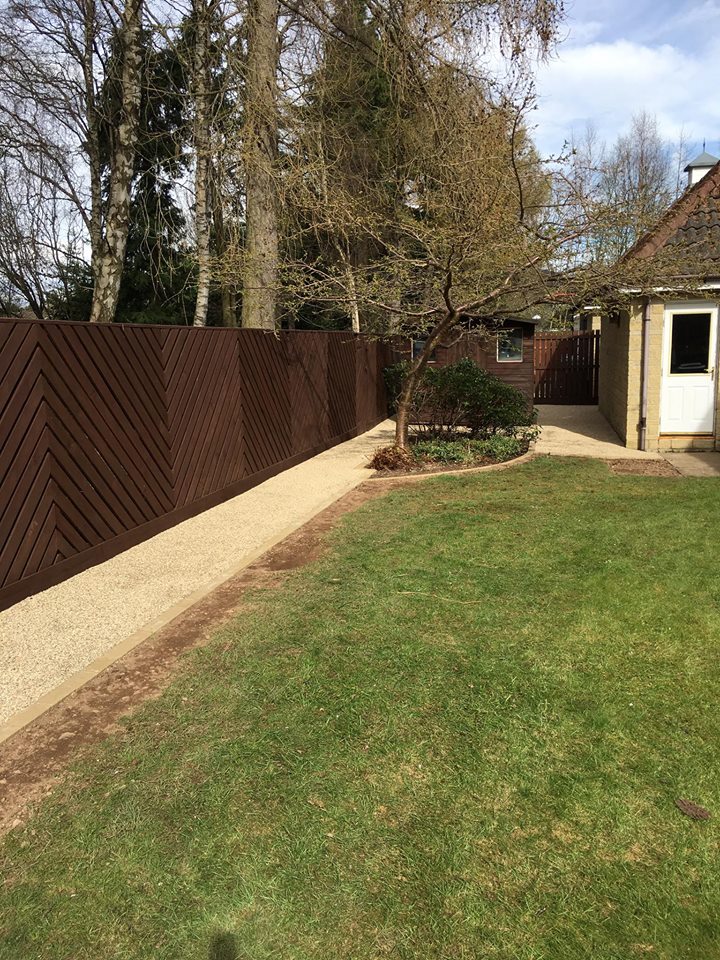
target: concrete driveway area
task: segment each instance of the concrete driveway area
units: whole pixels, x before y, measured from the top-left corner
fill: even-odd
[[[690,452],[670,453],[666,454],[666,458],[683,476],[706,477],[720,477],[720,452]]]
[[[538,421],[541,428],[541,433],[535,448],[536,453],[543,455],[590,457],[604,459],[664,459],[661,454],[627,449],[596,406],[550,405],[539,405],[538,410]]]

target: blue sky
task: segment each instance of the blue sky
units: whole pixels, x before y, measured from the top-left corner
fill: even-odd
[[[611,141],[628,129],[632,115],[644,109],[656,115],[663,136],[676,142],[683,130],[693,152],[706,138],[708,152],[720,155],[720,0],[688,0],[679,3],[668,0],[568,0],[564,39],[549,62],[538,70],[539,109],[535,114],[535,140],[543,153],[558,152],[574,128],[579,133],[590,120],[603,140]]]

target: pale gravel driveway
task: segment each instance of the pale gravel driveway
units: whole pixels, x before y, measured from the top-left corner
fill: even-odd
[[[25,708],[205,585],[209,587],[257,555],[266,546],[293,531],[369,476],[365,463],[375,449],[392,441],[393,424],[388,420],[372,430],[296,466],[241,495],[169,529],[107,561],[23,601],[0,614],[0,724]]]
[[[574,456],[607,459],[664,459],[658,452],[644,452],[626,448],[608,422],[596,406],[554,405],[538,405],[538,422],[541,428],[540,436],[535,446],[535,452],[540,455]]]

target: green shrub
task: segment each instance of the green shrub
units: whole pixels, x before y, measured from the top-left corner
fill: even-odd
[[[420,439],[413,442],[411,449],[414,459],[419,462],[445,464],[464,464],[469,465],[487,460],[502,461],[510,460],[524,453],[527,447],[527,442],[519,437],[497,434],[485,440],[471,439],[447,440],[443,439]]]
[[[521,437],[526,443],[536,435],[535,412],[523,394],[516,388],[491,374],[468,357],[444,367],[426,367],[414,394],[411,412],[411,421],[419,426],[419,431],[426,436],[456,436],[468,431],[472,438],[488,438],[497,434],[509,437]],[[392,412],[396,409],[397,399],[409,366],[406,361],[388,368],[384,371],[387,390]]]

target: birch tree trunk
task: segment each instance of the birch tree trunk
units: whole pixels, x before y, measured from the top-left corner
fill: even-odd
[[[212,223],[215,245],[215,254],[221,264],[221,271],[222,281],[220,290],[221,298],[221,319],[223,327],[234,327],[237,323],[237,307],[235,286],[229,279],[227,275],[228,234],[226,228],[223,198],[223,185],[225,181],[225,171],[220,157],[211,168],[209,181],[210,201],[210,208],[212,212]]]
[[[119,42],[122,65],[120,82],[121,118],[111,152],[108,202],[103,239],[97,259],[90,322],[108,323],[113,321],[116,311],[129,229],[130,195],[138,133],[141,90],[141,24],[143,0],[126,0],[123,11]]]
[[[83,40],[82,63],[85,98],[85,108],[87,132],[87,155],[89,171],[91,203],[89,225],[92,275],[96,283],[100,264],[103,236],[102,183],[102,167],[99,130],[100,124],[96,97],[95,80],[96,4],[94,0],[86,0],[83,9]]]
[[[278,130],[276,76],[279,52],[278,26],[279,0],[250,0],[248,7],[248,46],[246,76],[245,154],[246,168],[246,243],[243,291],[242,326],[274,330],[276,324],[278,267],[278,206],[276,176],[276,165]]]
[[[193,87],[195,114],[194,121],[195,171],[195,227],[198,265],[197,292],[193,326],[206,326],[211,277],[208,180],[210,165],[210,116],[208,71],[210,12],[207,0],[193,0],[195,35],[193,63]]]

